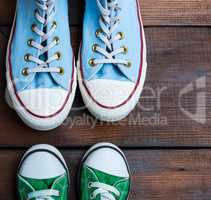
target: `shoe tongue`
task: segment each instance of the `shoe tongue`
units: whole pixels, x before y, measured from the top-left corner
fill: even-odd
[[[55,178],[48,179],[44,179],[42,180],[36,179],[24,178],[35,190],[36,191],[48,189],[51,189],[53,185],[54,181],[59,177],[55,177]]]

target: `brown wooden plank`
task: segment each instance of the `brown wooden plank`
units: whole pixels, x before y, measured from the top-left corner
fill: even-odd
[[[142,10],[143,14],[144,24],[148,26],[161,25],[177,25],[175,26],[182,25],[187,26],[191,25],[198,26],[206,26],[211,25],[211,15],[210,13],[211,9],[210,4],[210,0],[139,0]]]
[[[210,133],[211,127],[211,62],[211,51],[210,28],[147,28],[146,30],[148,53],[148,70],[145,88],[140,102],[136,108],[127,119],[117,123],[103,123],[96,120],[86,111],[78,89],[72,112],[62,127],[50,132],[52,134],[36,132],[25,126],[13,110],[9,109],[4,100],[4,87],[1,87],[0,110],[0,146],[29,146],[35,143],[40,143],[44,142],[67,147],[82,146],[86,146],[99,141],[111,141],[119,145],[128,147],[171,146],[211,146],[211,137]],[[185,110],[194,114],[197,107],[201,112],[204,108],[206,112],[206,120],[204,124],[199,122],[203,116],[196,116],[195,120],[186,115],[179,106],[179,95],[184,88],[191,83],[194,85],[194,90],[182,96],[181,103]],[[78,46],[80,37],[77,29],[73,27],[72,31],[74,47]],[[206,78],[206,87],[196,88],[196,80],[202,80],[203,84],[203,78]],[[206,95],[206,102],[203,106],[201,98],[196,107],[197,95],[200,97]],[[3,40],[0,44],[6,46],[5,37],[1,35],[0,40]],[[0,65],[5,66],[2,62]]]
[[[133,150],[125,151],[131,167],[132,175],[132,188],[130,198],[130,200],[165,200],[169,199],[178,200],[184,199],[185,200],[209,200],[211,197],[211,159],[210,161],[211,154],[211,150],[186,150],[168,151],[164,150],[152,151],[145,150],[143,151]],[[1,199],[15,200],[15,178],[17,166],[21,157],[22,151],[14,150],[16,151],[0,150],[0,160],[1,164],[0,166],[1,176],[0,183]],[[82,151],[71,150],[62,151],[70,170],[71,178],[71,193],[70,197],[72,200],[76,200],[76,191],[75,193],[76,178],[78,171],[78,164],[82,155]]]
[[[15,13],[16,1],[14,0],[1,0],[0,9],[0,24],[1,26],[4,25],[12,24]],[[80,23],[82,16],[82,12],[79,10],[83,10],[83,5],[82,7],[83,2],[81,1],[71,1],[70,8],[70,12],[69,10],[70,16],[70,21],[72,25],[79,24],[79,21]]]
[[[142,10],[145,25],[149,26],[158,25],[195,25],[199,26],[206,25],[211,25],[211,9],[209,0],[183,0],[185,1],[177,0],[139,0]],[[12,22],[15,9],[15,0],[1,0],[0,11],[0,25],[11,24]],[[83,1],[81,0],[76,1],[70,0],[69,2],[70,12],[71,24],[77,24],[81,23],[83,7]]]

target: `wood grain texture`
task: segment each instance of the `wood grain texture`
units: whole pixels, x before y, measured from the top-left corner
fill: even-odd
[[[1,0],[0,7],[0,26],[11,25],[13,21],[13,19],[15,14],[16,0]],[[83,10],[83,2],[82,0],[78,1],[73,0],[69,5],[70,9],[69,8],[70,18],[71,25],[76,25],[80,22],[82,17],[82,13],[81,10]]]
[[[105,123],[97,121],[87,112],[78,89],[73,108],[68,118],[61,127],[51,132],[41,133],[33,130],[24,125],[15,112],[7,106],[4,99],[5,83],[5,57],[8,38],[15,10],[15,0],[0,0],[0,125],[0,193],[0,200],[11,200],[16,199],[15,179],[17,166],[26,147],[39,143],[48,143],[60,147],[69,167],[71,176],[71,189],[70,200],[76,200],[76,178],[78,171],[78,164],[84,152],[85,148],[97,142],[108,141],[123,147],[128,158],[132,171],[132,178],[133,182],[130,200],[211,200],[211,194],[211,94],[211,31],[209,27],[211,23],[211,0],[139,0],[146,30],[146,34],[148,54],[148,72],[143,94],[138,105],[128,118],[117,123]],[[69,0],[70,23],[72,27],[72,43],[76,56],[78,51],[81,35],[79,28],[82,20],[84,0]]]
[[[170,25],[185,25],[206,26],[211,25],[211,11],[210,0],[170,0],[172,1],[166,0],[139,0],[140,2],[142,12],[145,26]],[[16,0],[1,0],[0,7],[0,25],[7,25],[12,23],[13,18],[15,10],[15,6]],[[70,14],[70,20],[72,25],[80,24],[82,17],[84,0],[69,0]]]
[[[145,151],[129,150],[125,151],[125,152],[130,164],[132,173],[132,188],[130,198],[130,200],[165,200],[169,199],[178,200],[210,200],[211,196],[211,159],[210,161],[211,154],[211,150],[188,150],[184,151],[180,150],[174,151],[169,151],[163,150],[153,151],[143,150]],[[4,172],[1,176],[0,182],[1,200],[15,200],[15,193],[16,195],[15,184],[16,170],[23,151],[13,150],[15,151],[1,150],[0,155],[0,171]],[[70,170],[71,180],[71,192],[70,199],[77,200],[75,191],[76,185],[76,178],[78,171],[78,164],[80,161],[81,157],[84,152],[80,150],[64,150],[62,152]]]
[[[7,106],[4,101],[4,86],[1,87],[0,110],[0,146],[16,147],[29,146],[35,143],[48,143],[60,146],[71,147],[87,146],[100,141],[110,141],[125,147],[177,147],[196,146],[211,147],[211,137],[210,133],[211,127],[211,69],[210,65],[211,61],[211,43],[210,36],[211,32],[209,28],[179,28],[174,27],[170,28],[166,27],[160,28],[146,28],[146,34],[148,53],[148,72],[144,91],[139,103],[136,108],[127,119],[117,123],[105,123],[97,121],[89,114],[84,105],[78,89],[73,109],[68,118],[61,127],[49,133],[35,134],[36,132],[25,126],[14,111]],[[73,45],[76,52],[80,39],[80,34],[76,26],[72,30]],[[5,28],[2,32],[6,36],[0,36],[2,40],[2,44],[6,44],[9,33]],[[193,89],[180,97],[182,91],[186,90],[193,85]],[[203,103],[203,99],[196,99],[205,95],[205,102]],[[198,81],[202,81],[203,85],[196,86]],[[201,112],[195,116],[197,109],[206,113]],[[192,117],[186,114],[191,112]],[[206,121],[202,121],[204,117]],[[15,140],[10,139],[15,137]],[[1,63],[2,67],[5,65]]]

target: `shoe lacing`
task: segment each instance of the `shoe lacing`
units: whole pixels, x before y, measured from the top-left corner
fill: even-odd
[[[105,48],[100,47],[100,45],[96,44],[94,44],[92,48],[94,52],[100,53],[105,58],[99,59],[90,59],[89,64],[93,66],[100,64],[121,64],[130,67],[131,65],[130,61],[129,61],[125,59],[117,59],[116,56],[120,54],[126,54],[128,50],[128,48],[124,46],[120,48],[116,49],[114,49],[114,42],[120,40],[124,38],[124,36],[123,32],[119,32],[115,35],[114,33],[118,27],[120,22],[120,18],[119,15],[121,11],[121,9],[119,6],[118,0],[112,0],[108,2],[107,1],[107,6],[103,6],[100,0],[96,0],[100,13],[101,16],[99,20],[99,24],[100,28],[96,31],[96,36],[105,44]]]
[[[28,196],[27,200],[35,199],[36,200],[54,200],[53,196],[54,197],[59,197],[59,191],[51,189],[47,190],[45,190],[35,191],[28,194]]]
[[[92,200],[96,198],[99,194],[101,198],[101,200],[115,200],[117,199],[115,198],[120,196],[120,192],[113,186],[103,183],[97,182],[90,182],[88,185],[89,188],[95,188],[95,189],[91,195],[90,194],[90,199]]]
[[[31,69],[27,68],[23,69],[23,74],[26,75],[33,73],[50,72],[61,73],[62,68],[58,67],[49,67],[49,64],[56,60],[58,60],[61,58],[61,54],[58,52],[56,53],[45,61],[41,59],[41,56],[47,54],[49,50],[56,46],[59,42],[59,38],[57,37],[54,38],[51,43],[47,44],[46,44],[49,37],[53,35],[57,27],[57,23],[54,21],[55,11],[55,0],[35,0],[35,3],[37,8],[35,11],[35,17],[37,21],[41,24],[42,30],[40,30],[36,24],[31,25],[32,31],[36,33],[37,35],[41,37],[41,43],[36,42],[32,39],[28,40],[28,45],[31,47],[38,49],[40,52],[39,58],[30,54],[26,54],[24,59],[28,62],[33,62],[39,65]],[[51,24],[51,26],[48,30],[48,24]]]

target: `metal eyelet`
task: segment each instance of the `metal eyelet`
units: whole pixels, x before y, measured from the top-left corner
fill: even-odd
[[[27,42],[27,44],[29,47],[33,47],[32,46],[33,39],[29,39]]]
[[[55,53],[56,58],[57,56],[56,60],[61,60],[61,56],[62,57],[60,52],[56,52],[58,53]]]
[[[55,36],[57,37],[54,37],[53,41],[57,42],[56,43],[57,46],[60,42],[60,41],[59,37]]]
[[[98,29],[95,34],[97,35],[95,36],[99,36],[101,32],[102,33],[103,32],[102,29]]]
[[[22,75],[24,76],[28,76],[29,75],[28,70],[28,68],[24,68],[22,71]]]
[[[126,65],[129,69],[132,65],[132,64],[129,60],[128,63]]]
[[[94,60],[93,58],[89,60],[89,65],[93,67],[96,66],[95,61],[94,63],[95,59]]]
[[[128,48],[125,46],[123,46],[122,49],[123,49],[123,53],[126,54],[128,53]]]
[[[64,75],[64,71],[65,71],[63,67],[60,67],[59,70],[60,70],[59,73],[60,75]]]
[[[57,27],[57,23],[58,22],[54,21],[53,20],[52,27],[56,27],[55,28]]]
[[[24,56],[24,60],[27,62],[31,61],[29,59],[31,55],[32,54],[27,54]]]
[[[90,199],[94,199],[94,195],[92,193],[90,196]]]
[[[88,184],[88,188],[91,188],[92,186],[92,182],[89,182]]]
[[[96,44],[95,43],[92,47],[92,49],[95,53],[96,51],[99,46]]]
[[[36,29],[36,24],[32,24],[31,29],[34,33],[35,27]]]
[[[119,38],[119,40],[123,40],[124,38],[124,33],[122,32],[118,32],[117,35]]]

